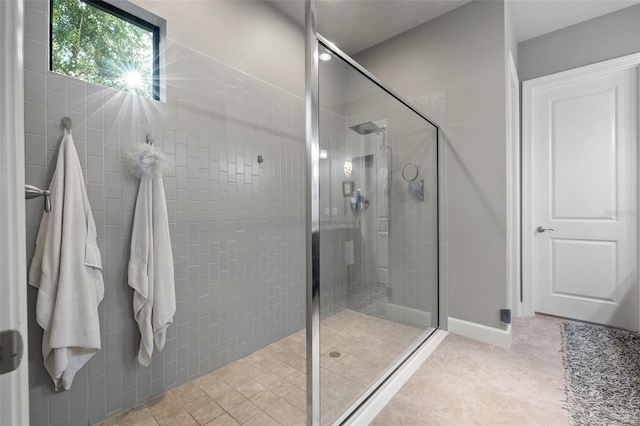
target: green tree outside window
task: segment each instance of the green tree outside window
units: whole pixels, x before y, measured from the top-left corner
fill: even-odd
[[[81,0],[53,0],[52,29],[52,71],[83,80],[147,97],[153,98],[153,62],[154,47],[153,32],[127,21],[122,18],[91,5]]]

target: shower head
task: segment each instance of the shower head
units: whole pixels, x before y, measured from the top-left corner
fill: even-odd
[[[370,121],[367,122],[363,123],[350,127],[352,130],[361,135],[365,135],[373,133],[380,133],[387,126],[381,127]]]

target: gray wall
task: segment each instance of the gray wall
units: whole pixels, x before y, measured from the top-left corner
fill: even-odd
[[[410,98],[441,91],[446,91],[448,149],[446,206],[447,258],[447,283],[449,316],[499,328],[498,310],[506,305],[506,277],[505,92],[505,22],[503,2],[487,1],[475,1],[356,55],[356,60],[405,97]]]
[[[519,43],[519,58],[518,63],[519,79],[523,81],[582,66],[638,52],[640,51],[640,4],[538,37]]]
[[[156,102],[48,72],[48,1],[28,1],[26,7],[25,72],[26,182],[45,188],[51,178],[61,137],[60,119],[65,116],[73,118],[73,134],[87,183],[87,188],[97,228],[105,278],[105,298],[99,306],[102,348],[76,376],[71,391],[54,392],[40,354],[42,331],[35,321],[36,289],[29,289],[29,352],[31,419],[34,425],[94,424],[176,386],[263,347],[304,327],[304,103],[300,97],[216,60],[184,44],[170,43],[167,49],[167,103]],[[154,134],[156,146],[164,149],[172,170],[164,179],[176,271],[177,315],[169,328],[165,350],[153,356],[150,367],[138,366],[136,358],[139,337],[132,311],[132,291],[126,284],[126,268],[137,182],[121,170],[120,154],[127,146],[144,143],[147,132]],[[250,10],[247,2],[233,2],[240,8],[227,16],[247,38],[242,39],[246,57],[265,47],[251,28],[261,16],[270,16],[260,3]],[[42,202],[27,202],[27,256],[30,261],[42,212]],[[293,33],[271,16],[258,33],[285,44]],[[269,79],[286,84],[290,65],[277,56],[268,59]],[[218,33],[219,44],[232,45],[241,41]],[[190,25],[180,35],[182,42],[197,37]],[[169,31],[177,29],[170,10],[165,10]],[[197,2],[193,7],[222,7],[216,2]],[[216,45],[218,59],[226,60],[225,50]],[[238,55],[229,58],[237,66],[243,65]],[[261,166],[255,161],[259,153],[266,159]],[[216,9],[216,20],[223,20],[222,9]]]
[[[506,52],[511,51],[516,68],[517,68],[518,64],[518,44],[514,24],[510,10],[512,6],[512,2],[505,1],[505,14],[504,12],[505,20],[505,42]],[[507,56],[506,60],[509,60]]]
[[[304,45],[303,28],[276,10],[269,2],[261,0],[220,0],[210,1],[188,0],[132,0],[130,1],[157,15],[167,19],[167,35],[169,39],[187,46],[210,57],[219,59],[229,66],[302,97],[304,93]]]

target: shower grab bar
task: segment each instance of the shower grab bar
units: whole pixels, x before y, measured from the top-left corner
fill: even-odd
[[[27,184],[25,187],[25,199],[31,199],[39,197],[44,195],[44,209],[46,213],[51,213],[51,198],[50,200],[51,192],[48,190],[42,190],[32,185]]]

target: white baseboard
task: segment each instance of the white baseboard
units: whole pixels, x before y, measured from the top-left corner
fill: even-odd
[[[382,410],[386,405],[434,351],[442,341],[447,336],[448,332],[443,330],[436,330],[433,335],[429,337],[428,341],[415,353],[411,357],[391,378],[387,383],[382,386],[350,419],[343,423],[344,419],[339,419],[334,425],[341,425],[360,426],[369,425]]]
[[[511,343],[511,325],[508,326],[506,330],[491,327],[450,317],[448,319],[448,331],[451,333],[474,339],[487,343],[505,348],[509,348]]]
[[[386,314],[388,319],[401,321],[407,323],[428,327],[432,326],[431,321],[431,313],[399,305],[388,303],[386,306]]]

